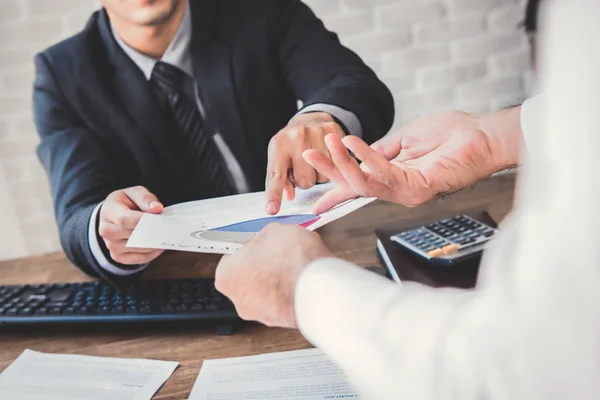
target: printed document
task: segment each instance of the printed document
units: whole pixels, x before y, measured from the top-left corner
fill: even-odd
[[[202,368],[192,390],[189,400],[314,400],[337,399],[360,399],[359,395],[352,390],[343,371],[336,365],[319,349],[303,350],[244,357],[204,361]]]
[[[316,186],[307,190],[296,190],[296,198],[292,201],[283,201],[280,213],[274,216],[268,215],[265,210],[265,192],[259,192],[183,203],[168,207],[160,214],[144,214],[129,239],[126,247],[164,249],[208,253],[226,254],[233,253],[254,237],[264,226],[274,222],[299,225],[312,231],[328,223],[336,220],[374,201],[374,198],[357,198],[344,203],[320,215],[313,215],[312,210],[318,199],[336,185],[330,183]]]
[[[0,399],[7,400],[149,400],[172,374],[177,366],[177,362],[136,359],[127,359],[96,357],[76,355],[62,355],[41,353],[26,349],[0,376]]]

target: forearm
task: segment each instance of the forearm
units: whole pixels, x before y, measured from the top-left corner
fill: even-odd
[[[280,27],[277,39],[280,45],[281,61],[291,88],[297,97],[303,101],[305,107],[321,104],[336,106],[354,114],[360,122],[363,139],[369,143],[376,141],[388,132],[392,124],[394,116],[394,101],[389,89],[380,81],[372,70],[354,53],[340,43],[336,35],[325,28],[322,23],[306,5],[297,0],[280,1],[277,16],[277,23]]]
[[[445,393],[436,395],[436,385],[451,381],[454,389],[468,386],[467,382],[471,379],[479,362],[474,358],[476,353],[468,349],[468,343],[475,344],[476,340],[469,336],[452,343],[448,341],[454,324],[462,313],[462,309],[473,296],[473,292],[454,290],[437,290],[409,283],[402,287],[344,261],[335,259],[322,259],[311,264],[303,273],[298,284],[296,294],[296,310],[299,327],[307,339],[330,355],[345,371],[357,389],[363,394],[369,394],[369,398],[381,400],[404,398],[434,399],[438,398],[467,400],[476,398],[477,386],[470,387],[470,396],[460,397]],[[457,354],[461,357],[449,359]]]
[[[79,207],[67,217],[58,221],[61,244],[66,254],[70,261],[85,273],[92,276],[103,278],[99,272],[95,258],[90,248],[88,235],[89,229],[89,221],[97,204],[95,204]]]
[[[523,105],[500,111],[479,116],[480,123],[483,131],[487,134],[490,139],[490,146],[494,155],[494,161],[497,166],[497,171],[518,165],[521,161],[521,155],[531,136],[535,135],[540,128],[542,117],[542,112],[541,108],[544,96],[540,95],[525,101]]]
[[[519,164],[521,151],[523,146],[523,133],[521,125],[521,106],[512,108],[479,116],[482,131],[488,136],[490,149],[493,156],[493,161],[497,171],[516,166]]]

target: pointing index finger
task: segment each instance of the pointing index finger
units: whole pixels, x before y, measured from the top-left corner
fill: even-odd
[[[286,152],[276,150],[276,144],[270,147],[267,169],[267,174],[265,186],[266,206],[267,213],[273,215],[279,212],[281,205],[284,187],[288,192],[288,198],[290,195],[290,186],[293,187],[288,181],[288,168],[290,167],[291,159]]]

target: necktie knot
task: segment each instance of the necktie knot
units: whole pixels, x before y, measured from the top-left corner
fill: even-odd
[[[159,61],[154,66],[151,77],[151,81],[162,90],[169,94],[178,93],[182,90],[185,79],[185,73],[179,68],[165,62]]]

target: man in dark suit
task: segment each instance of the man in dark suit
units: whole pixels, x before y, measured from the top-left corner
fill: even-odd
[[[135,276],[162,252],[154,250],[125,248],[125,244],[143,212],[160,213],[166,204],[266,189],[266,209],[271,214],[278,212],[284,190],[293,196],[294,186],[309,187],[325,180],[300,156],[305,149],[317,149],[327,153],[324,138],[327,133],[358,135],[370,143],[384,135],[393,123],[393,101],[390,93],[360,58],[340,44],[335,34],[327,31],[310,9],[299,0],[103,0],[103,9],[93,14],[83,31],[35,56],[34,114],[41,142],[37,151],[49,177],[63,247],[71,260],[87,273],[111,280]],[[303,101],[303,108],[298,112],[297,101]]]

